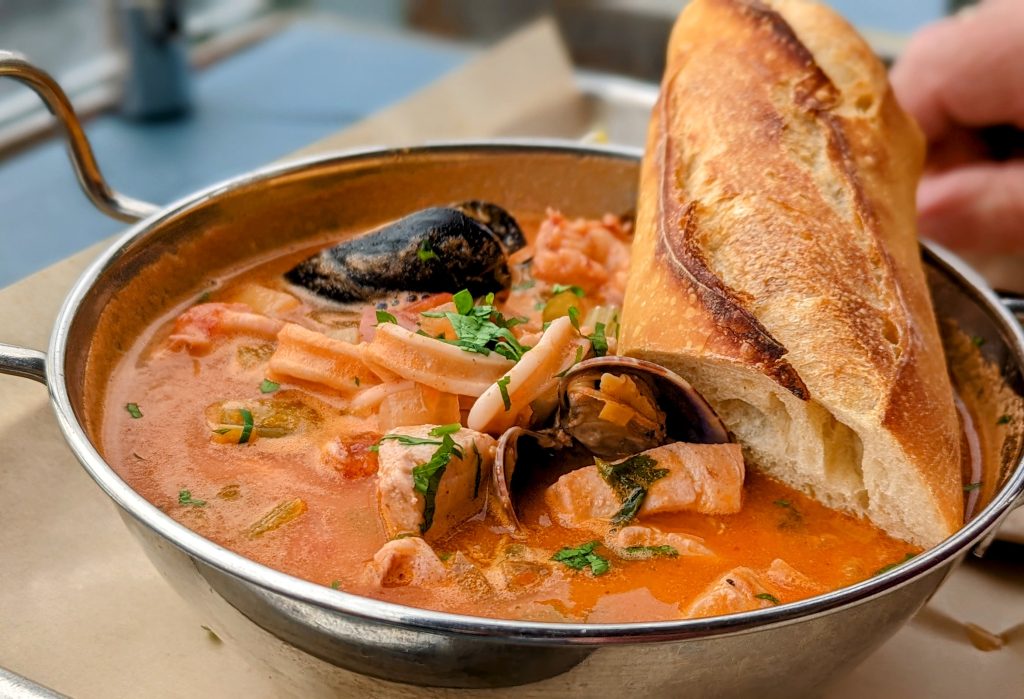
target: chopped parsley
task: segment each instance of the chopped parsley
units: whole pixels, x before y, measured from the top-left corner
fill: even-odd
[[[658,545],[656,546],[633,546],[622,549],[619,552],[620,557],[632,560],[644,560],[659,557],[675,558],[679,556],[679,552],[675,547],[668,545]]]
[[[963,492],[969,492],[977,490],[982,486],[982,482],[974,482],[963,486]]]
[[[429,433],[432,436],[439,437],[456,433],[461,429],[461,423],[449,423],[451,424],[440,425],[431,429]]]
[[[791,529],[801,526],[803,522],[803,515],[789,500],[783,499],[773,500],[773,504],[785,510],[785,517],[779,522],[778,527],[781,529]]]
[[[972,343],[977,347],[981,347],[985,344],[986,340],[984,337],[978,336],[972,336],[971,339]]]
[[[605,324],[601,322],[597,322],[593,333],[588,336],[595,354],[598,358],[606,355],[608,350],[608,345],[605,333]]]
[[[435,501],[440,481],[453,455],[461,459],[463,455],[460,447],[456,444],[451,435],[461,427],[457,424],[438,427],[431,430],[430,434],[442,437],[437,449],[428,461],[413,468],[412,474],[414,490],[424,495],[423,521],[420,527],[420,533],[425,534],[432,526],[435,509]]]
[[[340,589],[341,581],[336,579],[331,581],[330,586],[331,588],[335,590],[339,590]]]
[[[875,572],[872,576],[878,576],[886,573],[904,564],[914,558],[915,554],[911,553],[907,553],[903,560],[884,566]]]
[[[1008,413],[1003,415],[997,420],[997,425],[1003,425],[1007,424],[1011,421],[1011,417]]]
[[[553,296],[555,296],[566,292],[570,292],[579,298],[582,298],[586,295],[584,289],[577,285],[571,285],[557,284],[557,283],[553,285],[551,292]]]
[[[272,381],[268,379],[264,379],[260,385],[259,390],[260,388],[261,393],[267,394],[268,393],[272,393],[276,391],[280,388],[280,384],[276,382]]]
[[[599,544],[598,540],[594,540],[575,547],[564,547],[552,556],[552,560],[559,562],[575,570],[582,570],[589,567],[592,575],[596,577],[607,573],[611,566],[608,560],[594,552]]]
[[[186,489],[179,490],[178,499],[178,504],[183,505],[197,507],[203,507],[207,504],[205,500],[197,499],[192,497],[190,490]]]
[[[570,321],[574,328],[578,331],[580,330],[580,320],[579,318],[580,314],[579,309],[575,306],[570,306],[568,310],[568,314]]]
[[[138,419],[143,417],[143,414],[140,409],[137,403],[127,403],[125,407],[130,416],[134,419]]]
[[[429,240],[424,240],[420,245],[417,251],[417,256],[421,262],[426,262],[432,259],[438,259],[438,256],[431,246]]]
[[[397,324],[397,318],[392,314],[382,310],[376,310],[376,319],[378,325],[382,324],[391,323]]]
[[[243,421],[242,430],[237,443],[241,444],[249,443],[254,425],[253,415],[250,410],[246,408],[241,408],[240,413]]]
[[[643,503],[650,485],[670,472],[666,469],[655,468],[658,463],[652,458],[644,454],[637,454],[617,463],[609,463],[595,456],[595,462],[598,472],[618,496],[622,504],[621,509],[611,518],[612,524],[619,525],[627,523],[635,517]]]
[[[528,278],[523,281],[519,283],[515,284],[511,287],[513,291],[522,291],[530,289],[534,287],[537,281],[531,278]]]
[[[507,375],[497,380],[496,384],[499,390],[504,408],[507,413],[511,408],[511,402],[507,387],[510,381],[511,377]]]
[[[778,605],[781,603],[779,599],[770,593],[764,592],[764,593],[755,594],[755,598],[764,600],[768,601],[774,605]]]
[[[518,361],[530,347],[521,345],[511,331],[514,326],[523,322],[527,319],[515,317],[506,319],[504,315],[494,307],[494,294],[488,294],[480,305],[474,305],[472,294],[467,290],[463,289],[452,296],[456,312],[424,312],[422,316],[434,318],[446,318],[454,329],[457,339],[451,341],[440,336],[436,339],[459,347],[465,351],[487,355],[492,351],[512,361]]]

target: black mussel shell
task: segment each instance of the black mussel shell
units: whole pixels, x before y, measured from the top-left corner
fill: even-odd
[[[493,204],[476,200],[450,206],[423,209],[370,233],[344,242],[320,252],[286,273],[286,279],[319,295],[342,303],[369,302],[401,292],[439,293],[467,289],[475,296],[508,288],[511,282],[507,256],[525,245],[525,239],[516,221],[508,212]]]

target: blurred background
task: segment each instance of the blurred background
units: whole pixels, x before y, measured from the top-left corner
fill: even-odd
[[[640,145],[671,25],[686,0],[0,0],[0,49],[21,52],[54,75],[75,102],[109,182],[127,193],[159,204],[283,156],[409,96],[542,14],[553,18],[585,92],[613,86],[619,106],[633,100],[630,115],[601,117],[612,141]],[[92,209],[79,194],[48,114],[36,96],[13,81],[0,81],[0,249],[0,288],[119,229]],[[884,60],[892,61],[914,30],[959,8],[964,0],[831,0],[831,4],[857,26]],[[598,107],[616,106],[601,96]]]
[[[94,110],[115,105],[117,86],[131,68],[125,55],[140,27],[129,18],[132,12],[148,13],[149,32],[180,35],[196,64],[210,63],[302,16],[385,31],[419,33],[477,45],[488,44],[543,13],[555,16],[576,66],[656,81],[662,69],[662,56],[669,29],[683,2],[679,0],[369,0],[0,0],[0,48],[22,52],[56,76],[83,110]],[[832,0],[831,4],[861,29],[884,56],[893,56],[909,32],[965,3],[959,0]],[[23,121],[39,111],[39,103],[13,85],[0,83],[0,147],[9,147],[32,131]]]

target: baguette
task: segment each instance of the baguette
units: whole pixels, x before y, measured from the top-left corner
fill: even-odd
[[[831,10],[804,0],[694,0],[681,15],[672,32],[659,101],[653,112],[642,170],[635,237],[620,332],[620,352],[660,363],[682,374],[712,403],[755,467],[834,508],[866,517],[894,536],[927,548],[950,535],[962,524],[961,431],[915,233],[915,189],[924,161],[924,140],[915,123],[897,105],[883,67],[857,33]]]

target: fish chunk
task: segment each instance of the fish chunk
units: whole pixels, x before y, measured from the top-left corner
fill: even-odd
[[[417,467],[429,463],[439,448],[441,437],[431,435],[434,425],[395,428],[381,441],[378,453],[378,504],[383,524],[390,538],[403,534],[421,535],[430,541],[437,541],[459,524],[477,514],[483,509],[488,481],[496,449],[496,441],[490,436],[462,427],[451,436],[458,448],[458,454],[453,452],[439,480],[434,498],[434,511],[428,523],[426,514],[427,496],[415,488],[414,471]],[[430,443],[409,445],[388,436],[401,436],[419,440],[429,440]]]
[[[654,527],[638,525],[632,525],[611,531],[605,540],[607,546],[612,549],[621,551],[630,549],[643,548],[647,549],[668,546],[674,549],[679,556],[713,556],[714,554],[705,544],[701,537],[686,534],[670,532],[664,532]]]
[[[420,586],[439,582],[445,578],[446,572],[444,565],[429,544],[419,537],[406,537],[388,542],[378,550],[369,566],[369,572],[375,582],[382,587],[397,587],[409,585]]]
[[[733,444],[696,444],[677,442],[641,452],[655,462],[654,468],[668,470],[667,474],[653,481],[647,488],[647,493],[638,511],[639,516],[668,512],[691,511],[707,514],[733,514],[740,510],[745,470],[740,446]],[[593,520],[610,520],[623,507],[623,500],[602,476],[597,466],[590,466],[565,474],[545,492],[545,500],[554,519],[562,526],[568,528],[591,528]]]
[[[822,592],[824,588],[793,568],[781,559],[774,559],[767,569],[755,570],[748,567],[737,567],[727,572],[712,583],[692,601],[685,611],[685,617],[703,617],[735,613],[774,606],[778,604],[803,598]]]

